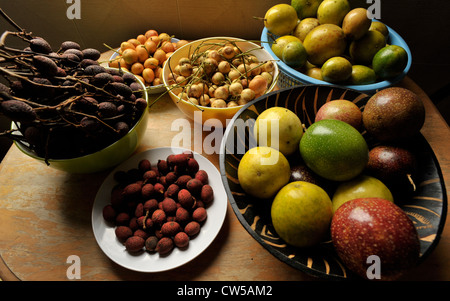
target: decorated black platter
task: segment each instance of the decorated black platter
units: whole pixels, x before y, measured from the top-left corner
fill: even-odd
[[[339,280],[358,279],[355,275],[345,267],[338,257],[333,247],[331,240],[325,241],[314,247],[305,249],[296,248],[287,244],[278,236],[271,223],[270,212],[271,201],[263,202],[246,194],[239,184],[237,172],[240,161],[245,152],[256,145],[253,135],[253,125],[259,114],[268,108],[276,106],[285,107],[297,114],[306,128],[313,123],[318,110],[324,103],[336,99],[344,99],[352,101],[363,110],[371,95],[354,90],[336,86],[322,85],[305,85],[292,87],[274,91],[247,104],[237,113],[229,123],[226,129],[220,150],[220,171],[222,180],[232,208],[239,221],[249,234],[269,252],[281,261],[312,276],[333,280]],[[447,198],[445,185],[439,164],[433,151],[423,135],[419,134],[407,147],[415,153],[418,163],[418,171],[414,180],[416,187],[415,191],[402,195],[395,196],[396,202],[407,214],[412,220],[418,232],[421,245],[421,251],[419,265],[432,252],[438,243],[445,224],[447,209]],[[370,148],[378,143],[362,132]]]

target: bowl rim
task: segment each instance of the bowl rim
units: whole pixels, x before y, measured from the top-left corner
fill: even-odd
[[[402,73],[390,79],[381,81],[375,83],[364,85],[339,85],[334,83],[330,83],[322,80],[315,79],[290,67],[280,60],[272,51],[270,46],[272,43],[268,40],[271,40],[268,35],[269,31],[264,26],[261,36],[261,40],[264,48],[276,59],[281,71],[284,72],[295,79],[304,83],[305,81],[309,84],[322,85],[330,85],[353,89],[359,91],[368,92],[386,88],[395,84],[402,80],[408,73],[412,65],[412,53],[407,43],[397,32],[387,25],[383,23],[388,29],[389,33],[387,42],[391,44],[400,46],[404,48],[408,55],[408,61],[406,66]],[[374,22],[380,22],[380,21],[373,19]]]
[[[207,107],[193,104],[188,101],[179,98],[171,91],[170,86],[167,82],[165,74],[166,73],[166,69],[172,57],[178,51],[185,50],[185,48],[188,48],[197,43],[201,44],[202,43],[209,40],[229,40],[247,43],[255,47],[254,51],[265,51],[272,59],[274,61],[273,57],[263,46],[247,40],[240,38],[221,36],[216,37],[209,37],[196,40],[190,42],[184,45],[175,51],[164,63],[162,74],[163,83],[168,93],[179,101],[181,101],[185,104],[192,106],[200,110],[205,110],[218,111],[226,109],[231,109],[236,110],[237,108],[241,108],[246,105],[239,105],[235,107],[225,108],[219,108]],[[280,71],[278,66],[275,62],[274,67],[273,81],[270,86],[269,86],[265,95],[272,92],[275,87],[276,87],[278,78]]]
[[[129,131],[129,132],[118,140],[102,149],[95,152],[78,157],[73,158],[61,159],[50,159],[46,160],[45,158],[39,156],[32,150],[27,147],[23,142],[15,140],[14,143],[21,152],[30,157],[43,162],[55,163],[62,162],[66,163],[72,161],[78,160],[104,152],[106,149],[111,148],[118,144],[120,140],[126,137],[131,135],[134,130],[142,121],[144,117],[147,117],[148,105],[148,95],[146,90],[144,89],[144,98],[146,101],[147,105],[141,116],[137,121],[133,127]],[[11,124],[11,129],[17,130],[17,128],[14,121]],[[135,77],[136,80],[144,87],[146,87],[139,78]],[[119,71],[119,69],[110,67],[104,67],[107,69],[115,70]],[[122,72],[131,73],[127,71],[120,70]]]

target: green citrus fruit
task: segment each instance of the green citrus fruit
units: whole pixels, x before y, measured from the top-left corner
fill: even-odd
[[[307,60],[307,53],[302,43],[298,41],[292,41],[287,44],[284,48],[282,54],[282,61],[292,68],[298,68],[303,67]]]
[[[298,17],[295,8],[288,4],[277,4],[272,7],[266,12],[264,20],[264,24],[268,31],[278,36],[286,35],[291,33],[297,25],[298,21]]]
[[[253,131],[257,142],[259,146],[269,146],[277,149],[286,156],[291,154],[298,150],[300,140],[303,134],[303,129],[302,124],[298,116],[293,112],[288,109],[281,107],[274,107],[267,109],[260,114],[256,120]]]
[[[243,190],[250,195],[261,199],[273,197],[282,187],[288,183],[290,176],[290,166],[285,156],[274,148],[264,147],[255,147],[247,151],[241,159],[238,168],[238,180]]]
[[[331,119],[325,119],[313,123],[304,133],[300,142],[300,153],[306,165],[313,171],[324,178],[335,181],[347,181],[359,175],[365,168],[368,162],[369,156],[368,146],[362,134],[351,125],[343,121]]]
[[[405,49],[400,46],[394,45],[390,45],[383,48],[377,52],[373,58],[372,65],[374,72],[375,70],[376,75],[383,79],[388,79],[401,74],[406,67],[408,62],[408,55]]]
[[[334,57],[327,60],[322,66],[321,70],[323,79],[328,82],[335,83],[343,82],[350,78],[352,71],[352,65],[346,58],[342,57]]]
[[[349,53],[351,57],[355,64],[360,64],[368,66],[371,65],[374,55],[381,49],[386,46],[386,39],[384,35],[378,31],[368,31],[363,37],[358,40],[352,41],[349,48]]]
[[[271,49],[278,58],[282,59],[283,50],[286,45],[291,42],[301,42],[298,38],[292,35],[285,35],[276,39],[274,43],[272,44]]]
[[[298,18],[301,20],[311,17],[316,17],[318,8],[322,1],[323,0],[291,0],[291,6],[293,6],[297,12]]]
[[[377,78],[375,73],[373,69],[369,67],[362,65],[353,65],[352,68],[352,73],[350,79],[350,83],[354,85],[365,85],[375,83]]]
[[[274,198],[271,208],[271,213],[272,223],[278,235],[288,244],[298,247],[311,247],[325,240],[327,236],[332,216],[332,203],[327,193],[320,187],[314,184],[303,181],[296,181],[288,184],[281,189]]]

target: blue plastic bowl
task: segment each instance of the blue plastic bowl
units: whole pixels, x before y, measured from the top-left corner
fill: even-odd
[[[277,62],[280,72],[278,80],[278,86],[281,88],[285,88],[300,85],[307,85],[311,84],[320,85],[336,85],[336,84],[316,79],[309,76],[290,67],[280,60],[273,52],[271,48],[274,41],[278,37],[273,34],[269,35],[268,29],[264,27],[261,37],[261,43],[264,49],[271,54],[271,55]],[[387,25],[389,32],[388,44],[402,46],[408,54],[408,61],[407,65],[401,74],[391,79],[377,82],[372,84],[364,85],[338,85],[341,87],[348,88],[370,94],[374,93],[378,90],[381,90],[387,88],[396,84],[404,78],[411,68],[412,60],[411,52],[407,44],[401,36]]]

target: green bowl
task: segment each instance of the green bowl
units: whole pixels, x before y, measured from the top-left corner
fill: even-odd
[[[115,166],[121,163],[130,157],[136,150],[141,143],[147,127],[148,121],[148,106],[147,107],[140,118],[131,130],[123,137],[117,141],[103,149],[94,153],[80,157],[67,159],[50,159],[46,162],[45,158],[39,156],[32,150],[28,148],[25,144],[15,140],[15,145],[26,155],[40,162],[49,166],[50,167],[70,173],[79,174],[85,174],[103,171]],[[148,105],[148,96],[146,91],[142,94]],[[145,86],[137,77],[137,81],[142,85],[144,92],[145,90]],[[12,129],[15,126],[13,122]]]

